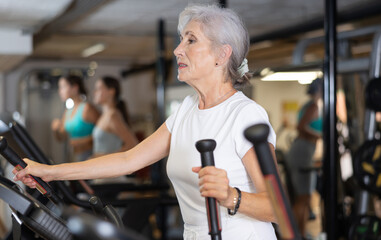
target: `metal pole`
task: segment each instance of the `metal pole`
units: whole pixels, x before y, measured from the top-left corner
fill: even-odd
[[[336,29],[336,0],[325,0],[325,16],[324,20],[325,36],[325,47],[324,70],[324,91],[323,95],[324,101],[324,125],[323,123],[324,157],[323,167],[324,173],[324,195],[323,197],[325,209],[325,232],[326,230],[328,240],[337,240],[337,198],[337,152],[338,148],[337,143],[336,120],[336,34],[337,36]]]
[[[156,126],[157,128],[161,126],[161,124],[163,124],[165,120],[165,95],[164,91],[165,85],[166,74],[165,47],[165,27],[164,20],[160,19],[158,23],[158,39],[157,58],[157,62],[156,69],[157,67],[156,78],[156,88],[157,110],[157,119]]]
[[[156,123],[156,129],[160,127],[164,123],[165,119],[165,85],[166,77],[165,42],[165,23],[163,19],[160,19],[158,23],[157,41],[157,52],[156,75],[156,98],[157,102]],[[165,183],[165,173],[164,164],[163,160],[162,160],[152,165],[151,175],[151,179],[154,184],[160,184],[160,185]],[[159,212],[159,224],[162,235],[162,239],[167,239],[167,228],[166,224],[167,214],[167,209],[165,205],[160,205]],[[165,197],[166,193],[165,192],[161,192],[160,195]]]
[[[166,77],[165,56],[165,39],[164,22],[161,18],[158,22],[157,49],[156,75],[155,84],[156,82],[156,108],[155,121],[156,129],[160,127],[164,123],[165,119],[165,81]],[[163,184],[165,177],[164,170],[162,161],[159,161],[151,166],[151,179],[154,184]]]

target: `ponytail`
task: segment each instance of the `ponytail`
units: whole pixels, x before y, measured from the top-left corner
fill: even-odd
[[[130,122],[128,112],[127,107],[124,101],[120,99],[121,88],[119,82],[116,78],[109,76],[104,76],[100,78],[107,88],[112,89],[116,90],[115,91],[114,101],[116,105],[116,107],[120,112],[125,122],[130,126]]]
[[[118,100],[116,104],[116,107],[122,115],[123,118],[125,122],[126,122],[128,126],[131,126],[130,123],[127,107],[124,101],[122,100]]]

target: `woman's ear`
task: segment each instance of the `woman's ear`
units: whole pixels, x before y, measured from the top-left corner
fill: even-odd
[[[226,44],[219,49],[218,56],[218,65],[223,65],[227,63],[232,53],[232,49],[230,45]]]

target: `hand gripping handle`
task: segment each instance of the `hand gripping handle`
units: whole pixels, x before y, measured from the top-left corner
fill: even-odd
[[[12,148],[8,146],[8,144],[6,140],[3,136],[0,136],[0,154],[11,164],[19,170],[24,169],[27,165],[17,154]],[[49,198],[53,203],[58,204],[60,201],[58,197],[47,183],[40,178],[38,177],[31,176],[36,182],[37,183],[36,187],[40,193]]]
[[[209,232],[212,240],[221,240],[221,228],[219,212],[217,201],[215,198],[207,197],[206,200],[207,214],[208,218]],[[200,152],[201,156],[202,167],[210,166],[214,166],[214,159],[213,152],[216,146],[216,142],[211,139],[207,139],[203,140],[196,141],[196,149]]]

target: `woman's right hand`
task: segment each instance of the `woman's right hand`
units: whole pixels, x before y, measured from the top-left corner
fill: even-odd
[[[25,163],[27,164],[26,168],[19,170],[15,168],[12,170],[13,174],[15,174],[14,179],[16,181],[21,181],[26,185],[31,188],[36,188],[36,183],[35,181],[30,175],[37,177],[40,177],[43,181],[48,182],[52,180],[53,180],[53,175],[49,174],[49,169],[53,166],[38,163],[26,158],[24,158]]]
[[[54,119],[51,124],[51,128],[53,131],[57,131],[61,129],[62,124],[60,119]]]

